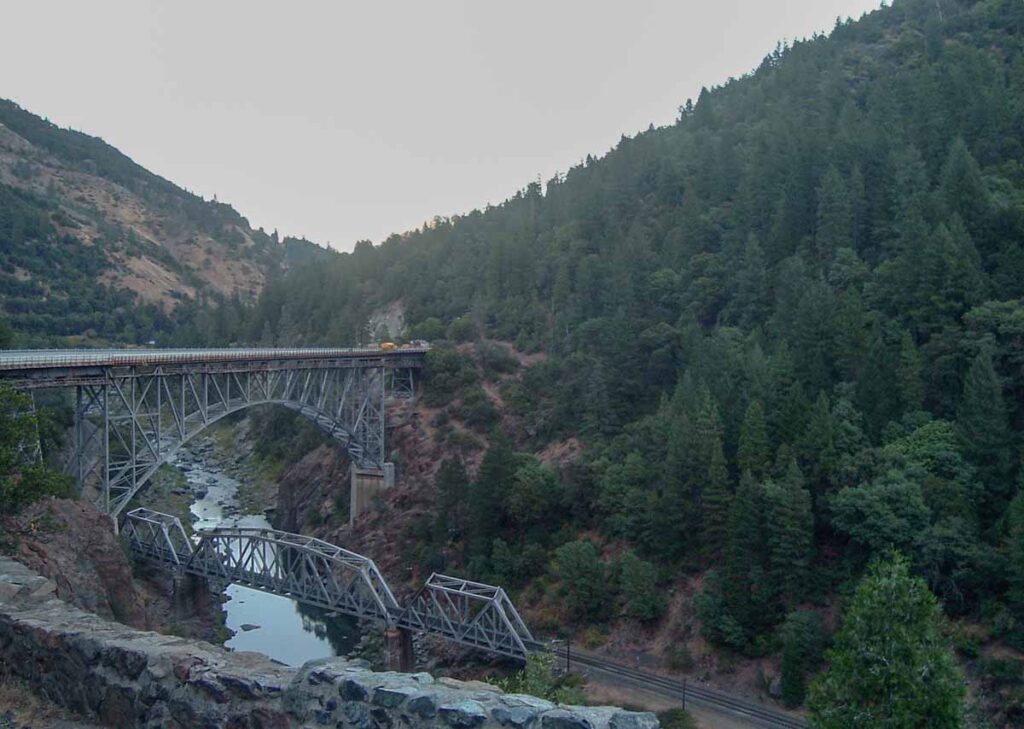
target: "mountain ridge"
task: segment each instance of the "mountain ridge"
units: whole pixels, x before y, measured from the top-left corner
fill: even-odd
[[[171,328],[169,320],[182,302],[255,298],[267,281],[297,262],[331,256],[329,251],[309,242],[256,230],[228,204],[205,200],[148,171],[100,138],[57,126],[6,100],[0,100],[0,215],[0,240],[7,244],[0,251],[0,280],[3,284],[0,306],[15,329],[45,335],[73,335],[104,338],[148,339],[156,334],[146,320],[127,325],[133,308],[143,309],[165,335]],[[124,322],[95,322],[69,303],[73,297],[97,298],[86,289],[91,284],[106,288]],[[71,270],[54,272],[53,262],[60,257],[74,261],[72,267],[89,276],[86,282]],[[32,297],[45,303],[43,307],[31,307]],[[57,299],[69,304],[46,306]]]

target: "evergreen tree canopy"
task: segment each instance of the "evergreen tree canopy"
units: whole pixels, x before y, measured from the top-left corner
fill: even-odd
[[[922,580],[912,577],[906,559],[896,556],[874,564],[859,585],[846,611],[833,648],[827,652],[828,669],[812,684],[809,702],[813,725],[822,729],[862,729],[908,727],[954,728],[963,726],[964,681],[941,634],[941,613],[936,600]]]

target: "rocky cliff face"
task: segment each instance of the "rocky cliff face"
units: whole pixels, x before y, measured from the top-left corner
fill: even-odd
[[[6,552],[48,579],[55,595],[70,604],[107,619],[111,619],[136,628],[158,630],[210,640],[222,640],[223,615],[220,606],[220,596],[206,589],[196,590],[173,599],[171,579],[164,572],[133,564],[113,531],[109,517],[86,502],[65,499],[38,501],[14,518],[6,518],[0,525],[0,552]]]
[[[3,527],[16,541],[15,553],[18,559],[52,581],[60,598],[87,611],[137,627],[146,627],[146,617],[142,598],[133,580],[132,566],[113,531],[109,517],[84,502],[61,499],[36,502],[15,519],[9,519]]]
[[[347,521],[347,499],[349,492],[349,462],[342,448],[332,442],[319,446],[284,471],[279,482],[276,512],[273,521],[275,528],[296,533],[307,533],[321,525]]]

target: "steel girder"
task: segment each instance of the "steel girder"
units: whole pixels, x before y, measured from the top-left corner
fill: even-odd
[[[318,539],[275,530],[231,527],[197,532],[194,546],[187,538],[178,518],[142,508],[127,513],[121,534],[133,555],[179,574],[192,574],[217,582],[234,583],[293,598],[298,601],[397,628],[436,635],[448,641],[519,659],[544,647],[534,639],[502,588],[434,573],[406,607],[400,607],[373,560]]]
[[[502,588],[434,573],[396,620],[397,626],[420,632],[436,634],[456,643],[516,658],[524,658],[535,641],[512,603]]]
[[[76,385],[75,449],[74,472],[80,488],[92,480],[100,485],[99,508],[116,517],[161,464],[185,443],[209,425],[234,412],[257,405],[278,404],[300,413],[344,446],[353,462],[362,467],[382,468],[385,460],[385,405],[387,369],[380,367],[316,367],[300,365],[270,369],[164,368],[113,368],[101,380]]]
[[[133,555],[179,573],[192,574],[215,581],[240,584],[271,593],[288,596],[304,603],[387,624],[400,609],[392,593],[372,560],[318,539],[275,530],[254,528],[222,528],[198,532],[195,547],[186,537],[179,520],[173,516],[140,508],[127,513],[121,533]]]
[[[193,547],[179,519],[171,515],[142,508],[138,508],[128,513],[121,531],[121,536],[127,543],[132,553],[138,557],[161,564],[172,564],[180,567],[187,563],[193,554]]]

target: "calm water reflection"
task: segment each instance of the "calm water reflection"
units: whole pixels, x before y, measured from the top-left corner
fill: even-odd
[[[346,616],[327,616],[324,610],[300,605],[294,600],[238,585],[229,585],[223,593],[229,598],[224,604],[226,626],[234,634],[224,645],[235,650],[257,651],[285,664],[296,666],[313,659],[346,654],[354,648],[359,638],[357,621]],[[272,528],[264,515],[238,515],[237,507],[238,482],[223,474],[208,469],[188,452],[180,454],[173,464],[181,469],[194,492],[206,491],[205,495],[191,503],[194,530],[226,526]]]

